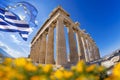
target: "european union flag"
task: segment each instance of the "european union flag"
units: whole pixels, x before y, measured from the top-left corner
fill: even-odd
[[[36,27],[37,25],[35,22],[36,17],[38,13],[37,9],[31,4],[27,2],[24,1],[20,2],[14,2],[10,0],[1,0],[0,3],[3,3],[1,4],[0,5],[0,29],[1,31],[12,32],[19,32],[23,39],[26,40],[27,40],[29,32],[31,31],[31,28],[29,27]],[[30,20],[28,21],[23,20],[18,17],[21,17],[16,14],[12,12],[15,12],[10,9],[12,8],[16,9],[18,7],[23,7],[24,9],[23,14],[25,10],[27,15],[28,14]]]

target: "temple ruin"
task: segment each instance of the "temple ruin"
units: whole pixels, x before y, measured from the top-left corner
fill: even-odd
[[[85,60],[83,61],[88,62],[99,59],[100,57],[99,50],[94,41],[90,36],[85,30],[81,30],[78,22],[74,22],[70,19],[70,15],[61,7],[60,6],[56,8],[55,8],[49,16],[49,17],[39,30],[33,39],[31,43],[31,48],[30,57],[33,61],[34,63],[49,64],[63,65],[68,63],[76,63],[80,60]],[[66,44],[64,27],[66,27],[68,32],[68,36],[69,48],[69,56],[67,55],[66,46],[67,46]],[[56,43],[54,43],[54,36],[56,37]],[[54,52],[54,48],[55,48],[54,44],[56,45],[56,52]],[[56,29],[56,34],[55,36],[54,29]],[[69,57],[69,62],[68,60]],[[55,55],[56,53],[56,57]],[[54,58],[55,56],[55,60]]]

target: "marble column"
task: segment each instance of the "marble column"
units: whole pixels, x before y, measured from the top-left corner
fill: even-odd
[[[38,49],[38,40],[36,41],[35,52],[35,62],[38,63],[39,62],[38,51],[39,47]]]
[[[34,51],[33,46],[31,46],[30,57],[33,61],[33,53],[34,55],[33,51],[33,49]]]
[[[66,49],[66,42],[65,37],[64,33],[65,35],[64,30],[64,24],[62,16],[59,16],[57,20],[56,27],[56,53],[57,57],[56,64],[59,65],[63,65],[67,63]]]
[[[34,57],[33,61],[35,64],[37,60],[36,59],[37,53],[36,46],[37,48],[37,43],[35,41],[34,46]]]
[[[96,60],[96,57],[95,46],[94,42],[92,42],[92,47],[93,51],[92,49],[93,56],[93,60]]]
[[[50,26],[48,32],[48,37],[47,46],[46,50],[47,48],[46,52],[46,56],[45,63],[48,64],[54,64],[54,27],[52,26]]]
[[[77,59],[81,60],[85,60],[85,53],[82,40],[82,35],[80,31],[78,30],[76,31],[76,35],[78,46],[78,54],[79,58]]]
[[[76,41],[74,37],[74,33],[71,25],[68,25],[68,33],[69,41],[70,55],[70,62],[73,63],[77,63],[78,61],[78,55],[77,48]]]
[[[46,50],[46,33],[43,33],[41,37],[41,41],[40,54],[38,55],[40,55],[39,59],[39,63],[44,64],[45,64],[45,60]]]
[[[33,49],[32,54],[33,52],[32,57],[32,61],[35,62],[35,44],[33,45]]]
[[[99,50],[96,45],[96,59],[100,59],[100,55]]]
[[[39,58],[41,57],[40,54],[40,50],[41,42],[41,38],[38,38],[37,43],[37,47],[36,48],[37,52],[37,56],[36,57],[37,63],[39,63]]]
[[[86,46],[87,50],[86,48],[86,54],[85,59],[86,57],[86,62],[89,62],[91,60],[89,58],[90,54],[90,50],[88,45],[89,39],[88,41],[87,37],[85,42]]]
[[[85,35],[83,35],[82,40],[83,45],[84,49],[84,51],[85,61],[88,62],[87,53],[88,55],[87,45]]]
[[[93,48],[92,50],[92,43],[90,42],[88,43],[90,51],[90,55],[89,58],[90,56],[90,61],[93,61],[94,59],[94,54],[92,52]]]

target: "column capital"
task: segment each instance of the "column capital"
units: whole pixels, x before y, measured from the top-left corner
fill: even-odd
[[[84,29],[81,31],[84,33],[86,33],[86,30]]]
[[[75,26],[78,27],[80,26],[80,23],[79,22],[75,22]]]
[[[55,23],[51,23],[49,27],[50,28],[54,28],[55,27]]]
[[[41,36],[40,36],[37,41],[38,41],[39,44],[41,41]]]
[[[68,27],[72,26],[69,22],[65,22],[66,27]]]
[[[64,17],[61,15],[60,14],[57,18],[57,20],[64,20]]]
[[[79,32],[79,30],[75,28],[74,29],[75,32]]]
[[[75,22],[74,25],[74,29],[76,30],[80,30],[80,26],[79,28],[80,24],[79,22]]]
[[[48,31],[47,33],[46,31],[42,34],[42,38],[43,37],[47,36]]]
[[[90,35],[87,34],[86,37],[89,41],[92,45],[93,43],[93,42],[90,36]]]

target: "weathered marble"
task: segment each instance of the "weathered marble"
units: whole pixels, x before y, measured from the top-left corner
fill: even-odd
[[[43,33],[41,37],[41,43],[40,52],[39,57],[40,55],[39,62],[40,63],[45,64],[45,60],[46,50],[46,33]]]
[[[56,29],[56,53],[57,57],[56,55],[57,59],[56,64],[59,65],[57,64],[62,65],[67,63],[66,47],[66,43],[65,39],[64,28],[63,17],[61,16],[59,16],[57,20]]]
[[[85,56],[84,45],[82,41],[82,35],[80,31],[76,31],[76,35],[78,46],[78,52],[79,60],[85,60]]]
[[[46,50],[47,48],[45,60],[45,64],[54,64],[54,27],[52,26],[49,27],[48,36],[47,46]]]
[[[70,19],[70,15],[63,9],[60,6],[53,10],[49,17],[46,21],[42,26],[33,39],[31,43],[31,48],[30,57],[33,61],[34,63],[49,64],[63,65],[61,66],[65,65],[70,64],[68,63],[74,64],[80,60],[83,60],[87,62],[95,60],[100,58],[99,50],[96,45],[92,38],[84,31],[86,30],[82,30],[79,28],[79,24],[78,22],[74,22]],[[70,58],[68,62],[68,60],[67,53],[68,55],[66,48],[66,40],[65,35],[68,35],[69,46]],[[65,34],[64,29],[64,27],[67,27],[68,33],[69,34]],[[54,45],[56,45],[56,52],[54,52],[55,48]],[[56,29],[56,34],[54,33],[54,29]],[[56,39],[54,42],[54,37],[56,37]],[[55,57],[53,56],[56,55]],[[56,58],[55,60],[53,59]],[[56,44],[55,42],[56,40]]]
[[[76,41],[74,37],[74,33],[72,27],[72,25],[68,25],[68,33],[69,41],[70,55],[70,62],[73,63],[77,63],[78,61],[78,55],[77,48]]]

